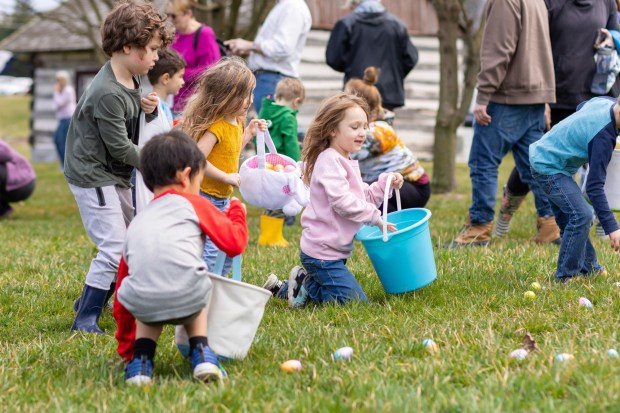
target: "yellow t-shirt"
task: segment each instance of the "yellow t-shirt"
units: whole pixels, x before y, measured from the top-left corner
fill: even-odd
[[[237,120],[237,126],[223,119],[219,119],[207,130],[216,136],[217,141],[206,160],[225,173],[234,173],[238,172],[241,151],[243,131],[243,126],[241,118]],[[232,194],[234,188],[230,185],[211,178],[205,177],[201,185],[201,190],[210,195],[222,198],[229,198]]]

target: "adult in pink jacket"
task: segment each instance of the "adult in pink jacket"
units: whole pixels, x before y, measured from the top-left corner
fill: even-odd
[[[171,47],[179,53],[185,60],[187,64],[184,77],[185,84],[174,99],[173,111],[176,115],[183,111],[187,102],[191,97],[201,75],[207,67],[220,59],[220,52],[213,29],[198,22],[194,16],[193,11],[197,3],[193,0],[171,0],[167,7],[167,15],[174,25],[176,30],[175,39]]]

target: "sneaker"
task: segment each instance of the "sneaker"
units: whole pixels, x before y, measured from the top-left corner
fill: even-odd
[[[267,290],[271,292],[273,296],[276,296],[284,284],[284,282],[278,279],[278,277],[274,274],[270,274],[268,278],[264,284],[262,288]]]
[[[199,381],[205,382],[218,381],[227,377],[226,372],[221,368],[216,354],[207,346],[200,344],[191,352],[190,364],[191,364],[193,371],[193,378]]]
[[[153,371],[153,361],[149,359],[146,355],[142,355],[140,359],[136,358],[132,359],[125,367],[125,382],[128,384],[139,385],[137,386],[149,385],[152,383]]]
[[[305,305],[308,297],[308,293],[304,287],[303,284],[307,276],[306,272],[303,268],[299,266],[295,266],[290,272],[288,287],[288,298],[289,306],[293,308],[301,307]]]

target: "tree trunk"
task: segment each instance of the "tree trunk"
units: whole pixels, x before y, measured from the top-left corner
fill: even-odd
[[[462,121],[458,115],[459,88],[458,79],[458,56],[457,41],[459,32],[458,17],[459,13],[458,5],[441,3],[443,4],[436,6],[440,29],[438,33],[440,56],[440,87],[439,106],[436,119],[434,149],[433,148],[434,163],[432,183],[434,193],[442,193],[449,192],[455,189],[456,135],[456,130]]]

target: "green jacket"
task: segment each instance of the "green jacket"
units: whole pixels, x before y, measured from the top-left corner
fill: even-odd
[[[275,146],[278,153],[289,157],[296,161],[300,160],[300,147],[298,142],[297,133],[298,124],[296,116],[298,111],[285,106],[279,105],[267,98],[263,98],[262,105],[258,118],[272,121],[269,131]]]
[[[98,73],[79,101],[71,121],[66,143],[66,153],[64,169],[66,180],[71,184],[85,188],[90,188],[116,185],[126,188],[131,187],[131,173],[139,164],[138,140],[141,91],[138,78],[134,78],[136,89],[129,89],[117,82],[109,60]],[[147,122],[157,116],[157,112],[146,116]]]

